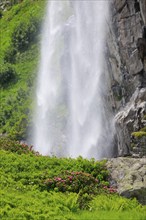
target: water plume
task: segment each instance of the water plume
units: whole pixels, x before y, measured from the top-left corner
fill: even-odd
[[[41,59],[37,83],[35,116],[34,125],[34,137],[33,144],[36,150],[45,155],[67,156],[74,157],[81,156],[89,158],[93,157],[97,159],[110,156],[112,151],[111,147],[113,138],[113,122],[108,110],[106,97],[107,95],[105,66],[105,45],[107,25],[106,20],[109,20],[109,1],[104,0],[94,1],[48,1],[46,15],[42,31],[41,52]]]

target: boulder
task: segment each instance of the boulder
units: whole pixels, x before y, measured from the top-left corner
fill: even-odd
[[[136,198],[141,204],[146,205],[146,157],[142,158],[136,158],[121,157],[117,158],[113,158],[108,160],[106,165],[111,174],[110,178],[110,182],[112,186],[117,188],[117,192],[121,195],[128,198]]]

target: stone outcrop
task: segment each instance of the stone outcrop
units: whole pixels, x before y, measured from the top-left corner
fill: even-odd
[[[143,204],[146,204],[146,158],[139,158],[139,159],[124,157],[118,157],[120,158],[115,158],[108,160],[107,165],[107,167],[111,174],[110,181],[112,186],[117,188],[117,190],[119,194],[128,198],[137,198],[138,201]]]
[[[137,156],[143,157],[142,156],[146,155],[146,134],[144,138],[144,133],[141,139],[134,140],[132,133],[137,132],[144,128],[146,125],[146,119],[145,121],[146,113],[146,1],[140,0],[135,0],[131,1],[127,0],[113,0],[112,5],[111,3],[112,19],[108,24],[109,30],[108,29],[107,47],[108,69],[110,77],[111,86],[110,87],[110,100],[112,100],[112,108],[115,113],[116,128],[117,134],[116,139],[116,143],[118,151],[118,156],[125,156],[130,155],[134,157]]]
[[[146,114],[146,88],[140,88],[142,89],[137,88],[130,100],[126,105],[126,107],[122,110],[115,116],[116,120],[117,132],[118,148],[119,156],[124,156],[131,155],[134,157],[141,157],[145,155],[146,154],[145,149],[146,151],[146,136],[143,135],[142,138],[137,138],[137,144],[133,134],[133,131],[139,131],[145,127],[146,127],[145,112]]]
[[[14,5],[22,2],[24,0],[14,0],[16,1],[10,0],[1,0],[0,3],[0,11],[4,11],[9,9],[10,8]]]

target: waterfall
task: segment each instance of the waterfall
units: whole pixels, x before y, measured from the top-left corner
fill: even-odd
[[[76,1],[70,0],[64,1],[48,1],[46,15],[42,31],[41,52],[41,56],[40,65],[37,82],[36,101],[36,106],[35,110],[33,144],[35,149],[44,155],[51,155],[72,157],[76,157],[80,155],[87,158],[99,158],[111,156],[113,135],[113,120],[108,111],[107,96],[107,81],[105,63],[105,44],[107,24],[109,17],[109,1],[103,0],[93,1],[89,1],[80,0]]]

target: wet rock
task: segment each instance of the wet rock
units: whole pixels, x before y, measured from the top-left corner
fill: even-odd
[[[138,157],[146,155],[145,150],[146,147],[145,138],[133,140],[132,133],[137,132],[146,125],[145,124],[144,116],[146,113],[146,58],[145,54],[146,26],[146,1],[141,0],[129,1],[124,0],[120,1],[118,0],[114,0],[112,6],[112,17],[111,22],[109,22],[109,26],[107,45],[107,52],[108,70],[110,78],[110,98],[112,107],[115,114],[116,134],[117,132],[116,142],[119,156],[125,156],[132,155]]]
[[[137,43],[138,54],[141,60],[143,60],[146,55],[146,39],[142,38],[138,38]]]
[[[137,89],[124,109],[118,112],[118,113],[115,117],[117,131],[118,143],[117,142],[118,150],[118,155],[120,156],[124,156],[131,155],[137,153],[142,156],[146,155],[146,144],[145,137],[140,139],[139,137],[135,143],[132,136],[131,138],[131,136],[132,132],[137,131],[141,129],[146,126],[145,122],[144,117],[146,113],[146,88],[141,88],[143,89]],[[135,146],[139,150],[133,150]]]
[[[140,8],[142,19],[143,17],[144,24],[146,24],[146,1],[141,0],[139,1],[140,3]]]

